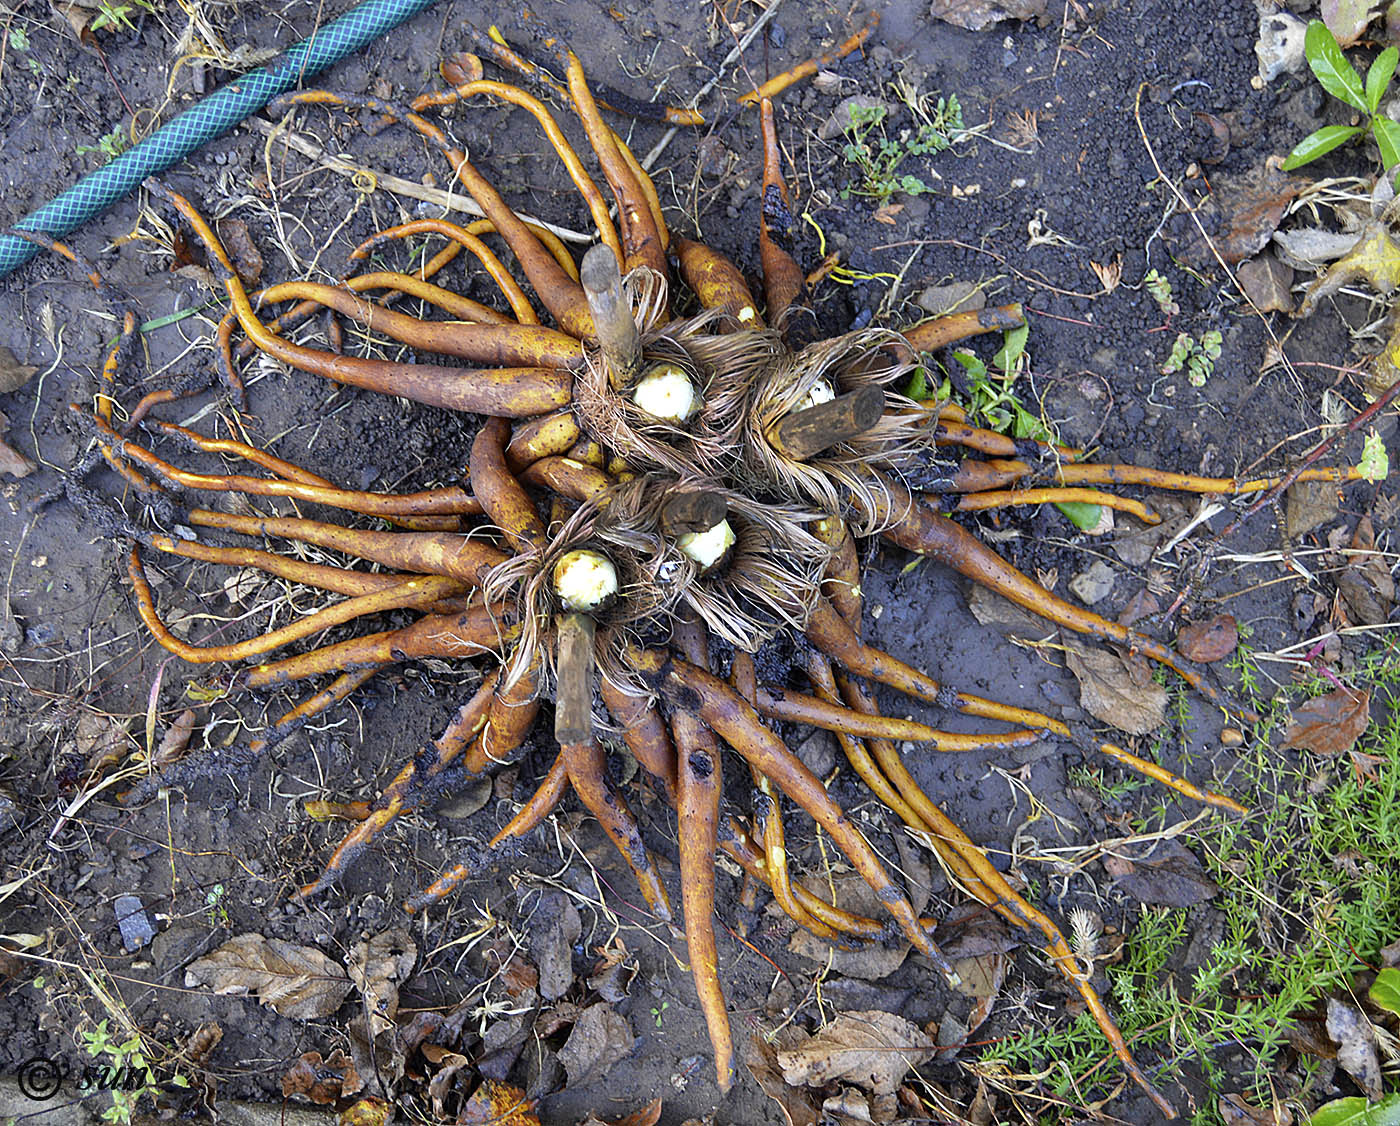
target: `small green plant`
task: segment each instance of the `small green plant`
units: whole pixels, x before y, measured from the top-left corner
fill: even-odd
[[[1172,286],[1169,280],[1155,269],[1150,269],[1144,277],[1143,284],[1158,306],[1165,318],[1169,320],[1179,312],[1179,306],[1173,299],[1173,293]]]
[[[1026,409],[1014,391],[1015,381],[1029,363],[1025,349],[1030,325],[1024,324],[1005,332],[1003,344],[992,358],[990,366],[971,351],[960,349],[952,351],[953,358],[962,369],[968,397],[964,405],[970,417],[987,428],[1017,438],[1055,443],[1059,438],[1040,418]],[[926,368],[918,368],[910,381],[905,394],[916,400],[934,397],[944,401],[953,397],[952,379],[946,376],[935,390]],[[1078,502],[1060,502],[1054,505],[1077,527],[1085,531],[1097,527],[1102,519],[1102,506]]]
[[[932,193],[933,187],[918,175],[899,171],[909,157],[929,155],[946,149],[965,132],[960,105],[956,95],[920,97],[910,89],[899,89],[900,100],[914,117],[914,126],[891,138],[885,129],[890,110],[883,104],[848,107],[850,121],[844,128],[846,142],[842,150],[845,160],[859,171],[859,183],[841,190],[842,199],[854,195],[872,199],[882,207],[898,192],[913,196]]]
[[[135,0],[131,3],[123,3],[118,0],[100,0],[97,11],[89,25],[90,30],[95,31],[104,29],[117,30],[136,30],[131,14],[137,11],[149,13],[155,13],[157,9],[154,0]]]
[[[1305,53],[1312,71],[1325,90],[1363,115],[1365,119],[1361,124],[1324,126],[1305,137],[1284,160],[1283,169],[1291,170],[1315,160],[1350,140],[1368,132],[1375,138],[1386,171],[1400,163],[1400,124],[1378,111],[1400,59],[1400,50],[1393,45],[1381,52],[1368,69],[1364,83],[1342,50],[1331,30],[1320,19],[1309,22],[1305,37]]]
[[[1168,358],[1160,367],[1160,373],[1166,376],[1185,369],[1188,382],[1197,387],[1203,386],[1213,371],[1214,364],[1221,354],[1223,336],[1218,330],[1207,330],[1198,340],[1187,333],[1179,333]]]
[[[665,1012],[669,1007],[669,1002],[662,1001],[660,1005],[651,1008],[650,1013],[654,1020],[657,1029],[661,1029],[663,1024],[663,1017]]]
[[[99,153],[103,155],[110,161],[120,155],[128,147],[123,129],[119,126],[100,138],[95,146],[81,145],[75,147],[75,154],[82,155],[93,153]]]
[[[139,1033],[134,1033],[125,1040],[117,1040],[111,1033],[108,1020],[104,1019],[92,1029],[79,1032],[79,1038],[85,1051],[97,1061],[95,1068],[88,1072],[95,1087],[109,1092],[113,1103],[101,1115],[105,1121],[122,1126],[131,1123],[136,1108],[143,1096],[149,1096],[153,1105],[159,1094],[159,1087]],[[177,1074],[169,1081],[176,1086],[187,1086],[189,1082]]]
[[[223,902],[226,892],[223,883],[217,883],[206,893],[205,900],[207,917],[211,927],[218,928],[226,928],[231,927],[231,918],[227,909]]]

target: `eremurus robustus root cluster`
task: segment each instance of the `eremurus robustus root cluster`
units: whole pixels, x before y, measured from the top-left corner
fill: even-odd
[[[834,732],[852,770],[903,824],[929,842],[961,887],[1012,925],[1037,933],[1049,958],[1082,996],[1127,1071],[1170,1116],[1174,1111],[1143,1074],[1054,921],[1021,895],[917,783],[896,745],[906,741],[949,755],[1023,745],[1046,738],[1085,740],[1053,715],[960,692],[862,641],[857,536],[874,536],[937,560],[1064,628],[1130,649],[1172,669],[1209,700],[1242,715],[1205,675],[1163,643],[1054,596],[1004,561],[946,512],[1051,502],[1090,501],[1153,517],[1144,502],[1105,491],[1122,484],[1228,495],[1268,485],[1082,461],[1078,450],[1013,440],[970,425],[954,405],[904,397],[921,351],[1020,322],[1019,306],[943,318],[907,330],[824,334],[807,308],[804,277],[782,242],[787,201],[772,103],[757,97],[763,141],[762,304],[732,261],[700,242],[670,232],[654,186],[591,96],[577,58],[562,59],[569,100],[618,216],[548,106],[513,85],[478,79],[402,104],[317,90],[290,95],[279,106],[337,105],[384,115],[422,134],[487,218],[469,226],[418,219],[372,235],[349,257],[351,270],[410,236],[447,243],[412,274],[383,269],[348,275],[338,284],[294,280],[249,293],[196,204],[159,183],[150,186],[205,246],[230,306],[216,339],[222,372],[236,404],[245,400],[237,365],[253,353],[349,386],[481,417],[458,483],[405,494],[350,490],[252,446],[150,418],[169,395],[147,395],[120,430],[112,409],[135,319],[127,309],[93,410],[77,408],[106,462],[195,536],[125,524],[138,611],[155,639],[186,661],[239,664],[234,684],[255,691],[323,677],[328,682],[246,749],[254,756],[393,665],[425,658],[478,663],[484,678],[445,731],[391,779],[301,895],[321,894],[401,816],[440,793],[442,781],[511,760],[543,714],[552,717],[559,750],[545,778],[492,844],[529,834],[572,791],[617,846],[654,916],[681,920],[721,1088],[733,1081],[734,1053],[714,931],[717,852],[725,852],[798,923],[834,942],[878,941],[893,927],[943,974],[953,973],[934,940],[937,919],[921,918],[859,828],[775,732],[774,721],[802,723]],[[580,264],[546,229],[522,219],[428,112],[482,98],[511,103],[538,125],[586,207],[597,242]],[[239,641],[184,642],[164,625],[144,570],[153,554],[258,570],[340,598],[306,617]],[[794,807],[818,825],[886,907],[888,920],[857,916],[792,878],[786,844]],[[670,890],[625,792],[610,779],[603,735],[623,740],[678,820],[680,897]],[[414,362],[348,355],[293,340],[296,324],[325,313],[413,353]],[[870,682],[998,727],[966,735],[880,713]],[[808,642],[800,685],[760,682],[751,654],[782,634]],[[1241,807],[1109,742],[1088,747],[1222,811]],[[289,499],[342,515],[318,518],[224,512],[210,496]],[[475,261],[495,295],[468,299],[434,280],[451,260]],[[241,472],[193,472],[149,447],[157,443],[245,464]],[[409,906],[418,911],[450,892],[470,866],[445,873]],[[292,544],[338,552],[342,565],[298,559]],[[316,645],[324,628],[363,625],[351,637]],[[747,817],[724,796],[757,794]],[[1320,479],[1345,479],[1350,471],[1315,470]],[[928,466],[958,454],[942,476]]]

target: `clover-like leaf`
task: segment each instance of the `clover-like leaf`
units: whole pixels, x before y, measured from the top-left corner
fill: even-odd
[[[1305,53],[1313,73],[1326,91],[1360,111],[1367,112],[1367,106],[1363,84],[1355,69],[1345,56],[1335,36],[1322,20],[1314,20],[1309,23],[1305,36]]]
[[[1389,46],[1374,60],[1367,72],[1365,83],[1365,94],[1367,106],[1370,113],[1375,114],[1400,60],[1400,48]]]
[[[1281,166],[1284,171],[1292,170],[1319,158],[1365,131],[1366,126],[1333,126],[1322,127],[1306,137],[1292,150]]]

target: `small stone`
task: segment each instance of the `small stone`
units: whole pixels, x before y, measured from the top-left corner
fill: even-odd
[[[1104,561],[1100,560],[1092,564],[1087,570],[1076,575],[1069,581],[1069,589],[1080,601],[1087,605],[1093,605],[1107,597],[1113,588],[1115,577],[1114,569]]]
[[[986,295],[981,287],[971,282],[954,282],[948,285],[927,287],[916,299],[916,303],[925,311],[935,316],[982,309],[986,307]]]
[[[114,911],[122,937],[124,948],[128,953],[132,953],[150,943],[155,936],[155,931],[139,898],[133,895],[124,895],[116,898],[114,902]]]

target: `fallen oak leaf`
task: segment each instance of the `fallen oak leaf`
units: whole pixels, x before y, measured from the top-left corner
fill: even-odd
[[[344,969],[320,950],[252,933],[237,936],[186,968],[184,983],[186,988],[210,988],[223,995],[254,994],[263,1003],[289,1019],[306,1020],[328,1017],[336,1011],[353,987]]]

